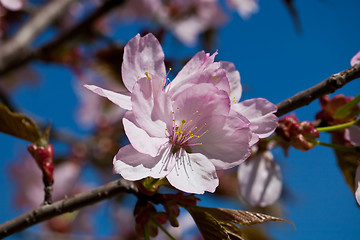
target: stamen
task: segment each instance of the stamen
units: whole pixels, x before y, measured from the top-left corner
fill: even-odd
[[[168,77],[169,74],[172,69],[170,67],[168,72],[167,72],[165,77],[164,78],[165,82],[164,80],[164,86],[165,88],[168,84],[167,90],[165,91],[169,91],[171,86],[171,82],[169,78]]]
[[[167,170],[167,168],[170,162],[173,157],[173,155],[171,153],[171,147],[167,147],[162,156],[161,160],[160,160],[163,164],[159,172],[160,174],[162,170],[168,171]]]

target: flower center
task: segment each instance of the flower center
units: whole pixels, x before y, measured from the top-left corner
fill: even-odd
[[[175,117],[173,117],[173,125],[168,137],[169,137],[169,142],[172,146],[172,154],[177,153],[180,149],[184,149],[187,152],[191,152],[191,146],[199,145],[203,145],[203,143],[199,141],[201,137],[209,131],[204,129],[207,124],[199,122],[201,114],[199,111],[195,111],[192,117],[193,119],[188,120],[184,118],[181,120],[180,125],[176,123]],[[174,112],[173,113],[174,116]]]
[[[202,122],[201,121],[201,114],[199,111],[195,111],[191,117],[192,119],[188,120],[184,118],[178,125],[177,121],[175,119],[175,114],[176,113],[172,112],[173,116],[173,125],[171,130],[165,129],[167,133],[169,140],[169,145],[170,145],[164,153],[162,159],[163,166],[160,171],[164,169],[166,171],[172,159],[175,160],[176,167],[175,165],[176,172],[182,166],[187,174],[187,167],[188,165],[192,171],[191,163],[189,155],[192,151],[190,147],[198,145],[202,145],[204,144],[200,141],[202,136],[208,132],[206,128],[207,124]],[[179,108],[176,109],[179,110]]]

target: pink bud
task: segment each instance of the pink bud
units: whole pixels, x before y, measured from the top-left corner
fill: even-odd
[[[282,143],[283,147],[287,149],[290,145],[299,150],[306,151],[312,148],[316,145],[315,140],[320,136],[319,133],[312,123],[308,121],[299,122],[299,120],[294,116],[286,116],[279,120],[279,126],[276,131],[277,135],[283,139]]]
[[[42,146],[38,146],[34,144],[30,144],[28,147],[28,150],[35,160],[37,164],[41,170],[43,174],[43,179],[44,183],[47,187],[52,185],[54,181],[53,176],[54,166],[53,159],[54,149],[52,144],[48,144],[46,147]]]

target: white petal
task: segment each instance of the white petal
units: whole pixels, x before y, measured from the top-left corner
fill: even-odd
[[[131,97],[133,112],[139,127],[145,130],[150,136],[155,137],[164,137],[167,127],[169,130],[172,125],[172,103],[170,97],[163,90],[159,81],[159,77],[153,76],[154,77],[140,79],[135,85],[133,89],[133,93]]]
[[[277,112],[277,107],[273,104],[267,100],[262,98],[256,98],[252,99],[246,100],[236,104],[232,104],[231,106],[233,110],[238,112],[244,116],[251,122],[250,129],[261,138],[269,137],[275,130],[278,125],[278,119],[273,113]]]
[[[356,146],[360,146],[360,127],[355,125],[351,125],[351,126],[346,129],[345,128],[345,132],[344,136],[346,140],[350,141],[352,145]]]
[[[210,162],[208,158],[201,154],[197,153],[193,154],[186,154],[190,158],[183,161],[178,160],[174,168],[167,177],[168,180],[171,185],[180,190],[185,192],[198,194],[202,194],[206,191],[210,192],[214,192],[219,183],[215,169],[214,165]]]
[[[131,110],[131,99],[130,94],[129,92],[123,93],[118,93],[108,90],[104,89],[94,85],[84,85],[86,88],[99,95],[107,98],[114,103],[120,107],[127,110]]]
[[[132,181],[139,180],[147,177],[160,178],[165,177],[172,169],[174,167],[175,161],[171,161],[166,169],[164,165],[164,154],[166,154],[168,149],[164,148],[162,153],[156,157],[152,157],[149,155],[140,153],[134,149],[130,144],[121,148],[118,153],[114,158],[113,162],[114,168],[114,172],[120,174],[126,179]]]
[[[221,68],[222,68],[226,71],[226,75],[228,79],[230,86],[230,99],[232,102],[232,104],[235,100],[236,104],[240,100],[242,93],[242,88],[240,80],[240,74],[236,69],[234,64],[230,62],[221,61],[220,64]]]
[[[142,37],[138,34],[132,39],[128,42],[124,49],[123,63],[122,66],[122,75],[124,84],[131,93],[133,87],[137,81],[139,79],[146,76],[145,73],[147,72],[153,75],[159,75],[164,78],[166,75],[164,60],[164,54],[161,45],[153,34],[150,33]]]
[[[282,177],[279,166],[273,162],[273,158],[272,153],[268,151],[263,153],[259,153],[254,157],[249,159],[244,163],[239,166],[238,171],[238,179],[240,188],[240,192],[243,199],[253,206],[265,207],[270,205],[277,201],[280,196],[282,189]]]
[[[228,169],[238,165],[246,160],[251,155],[251,149],[249,144],[252,134],[250,130],[248,121],[238,113],[231,111],[229,116],[213,116],[207,120],[206,130],[209,130],[198,140],[203,144],[190,147],[193,152],[200,152],[209,158],[215,166],[217,170],[224,169]]]
[[[159,155],[162,148],[169,140],[167,137],[162,138],[149,136],[147,132],[138,126],[132,111],[128,111],[125,115],[123,119],[123,123],[126,134],[132,146],[138,151],[142,153],[147,154],[154,157]]]
[[[356,170],[355,181],[355,197],[358,204],[360,207],[360,166],[359,164]]]
[[[230,90],[229,82],[227,78],[225,69],[222,69],[219,62],[214,62],[214,59],[217,53],[211,55],[203,51],[199,51],[194,57],[192,57],[189,61],[177,75],[173,81],[167,86],[166,90],[172,95],[172,99],[174,99],[186,89],[190,88],[195,84],[206,83],[214,85],[217,88],[224,91],[229,94]]]
[[[230,6],[233,6],[238,12],[240,16],[244,19],[248,19],[252,14],[257,13],[259,8],[258,4],[258,0],[228,0]]]

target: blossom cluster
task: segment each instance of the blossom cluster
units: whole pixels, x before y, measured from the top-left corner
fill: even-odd
[[[215,0],[174,0],[170,1],[160,0],[133,0],[127,2],[124,7],[117,12],[116,16],[125,19],[153,19],[164,28],[170,30],[183,44],[190,45],[195,45],[199,35],[211,29],[215,29],[221,26],[227,21],[228,17],[223,10],[219,1]],[[243,19],[247,19],[252,15],[259,11],[258,0],[227,0],[226,3],[232,9],[236,10]]]
[[[138,35],[129,41],[124,50],[122,69],[123,82],[128,91],[118,93],[92,85],[84,85],[90,90],[102,96],[107,98],[120,107],[127,110],[123,119],[124,130],[131,144],[121,148],[113,161],[115,172],[122,175],[127,180],[139,180],[147,177],[158,178],[166,178],[173,187],[185,192],[202,194],[206,191],[214,192],[219,183],[216,171],[231,168],[244,162],[251,155],[251,147],[261,138],[267,137],[273,133],[278,123],[278,119],[274,114],[277,109],[275,105],[262,98],[251,99],[239,102],[242,92],[240,81],[240,75],[231,62],[214,62],[217,52],[211,55],[202,51],[197,53],[183,68],[171,82],[167,76],[164,60],[164,53],[158,40],[150,33],[143,37]]]

